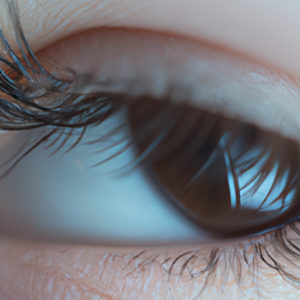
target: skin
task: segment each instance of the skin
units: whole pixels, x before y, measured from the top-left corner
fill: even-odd
[[[271,66],[295,78],[300,78],[300,41],[298,37],[300,2],[295,0],[287,4],[280,0],[256,0],[251,1],[229,0],[225,1],[219,0],[189,0],[185,1],[175,0],[151,0],[143,1],[133,0],[123,1],[117,0],[107,1],[95,0],[87,2],[86,0],[47,0],[20,0],[19,5],[22,24],[29,43],[35,52],[43,49],[73,33],[101,26],[117,26],[152,30],[177,34],[200,41],[213,44],[265,66]],[[139,253],[141,249],[91,247],[43,244],[26,241],[19,241],[2,238],[0,242],[0,300],[29,299],[102,299],[196,299],[203,284],[203,279],[199,278],[192,281],[184,278],[173,277],[168,282],[168,274],[162,271],[160,264],[154,263],[147,268],[132,266],[132,262],[128,257]],[[296,299],[300,297],[300,291],[287,283],[276,272],[266,268],[260,268],[257,280],[264,283],[259,285],[259,294],[268,299]],[[258,286],[248,275],[240,288],[232,278],[223,287],[221,281],[217,281],[211,288],[204,292],[201,299],[220,299],[226,295],[228,299],[256,299]],[[2,28],[11,41],[9,27],[2,0],[0,4],[0,18]],[[163,253],[168,249],[148,249],[148,256],[153,256],[156,252]],[[180,253],[185,249],[174,249],[174,256]]]

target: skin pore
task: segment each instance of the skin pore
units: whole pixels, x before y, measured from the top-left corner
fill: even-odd
[[[32,49],[36,52],[71,34],[81,31],[103,26],[117,26],[152,30],[177,34],[215,45],[251,59],[262,65],[269,65],[288,74],[292,77],[300,78],[300,42],[297,37],[300,24],[298,15],[300,4],[296,0],[285,4],[281,1],[271,1],[209,0],[205,1],[193,0],[183,1],[179,0],[107,1],[64,0],[56,1],[33,0],[29,1],[19,0],[19,6],[22,24],[27,39]],[[147,257],[151,262],[157,253],[164,253],[170,249],[151,249],[135,259],[131,259],[143,249],[115,248],[40,244],[31,242],[2,239],[0,243],[0,299],[7,300],[22,299],[102,299],[196,299],[203,286],[201,277],[191,280],[187,277],[169,277],[160,264],[165,259],[162,254],[151,264],[142,264]],[[300,292],[281,278],[278,273],[263,266],[254,282],[249,275],[240,287],[231,276],[225,286],[219,280],[203,293],[201,299],[238,299],[254,299],[259,296],[266,299],[298,299]],[[3,30],[9,39],[13,43],[4,9],[0,7],[0,20]],[[173,257],[191,249],[187,246],[182,249],[171,249]],[[0,6],[5,4],[1,1]]]

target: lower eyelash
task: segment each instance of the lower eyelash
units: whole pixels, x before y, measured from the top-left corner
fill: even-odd
[[[37,142],[29,147],[13,165],[13,166],[37,146],[44,142],[55,133],[61,133],[65,138],[58,148],[62,147],[72,133],[73,128],[82,128],[82,134],[69,150],[73,149],[81,140],[87,126],[99,124],[110,116],[118,109],[123,100],[124,95],[113,95],[109,94],[95,95],[84,95],[78,92],[79,88],[83,86],[87,79],[75,74],[70,73],[70,79],[62,79],[50,74],[42,68],[30,48],[23,34],[19,20],[16,6],[14,1],[6,1],[11,19],[16,35],[21,57],[14,53],[0,28],[0,41],[5,50],[6,54],[0,59],[7,68],[0,71],[0,89],[4,98],[0,100],[1,111],[0,116],[1,129],[8,130],[22,130],[47,126],[53,127]],[[300,276],[296,274],[300,266],[296,263],[300,258],[300,246],[299,242],[300,234],[298,228],[299,220],[285,227],[277,229],[272,232],[256,238],[252,238],[244,242],[235,242],[234,245],[214,247],[209,251],[207,246],[203,246],[197,250],[188,251],[176,256],[165,254],[147,256],[147,250],[132,258],[131,262],[137,265],[139,270],[145,269],[150,265],[156,262],[160,263],[163,270],[171,276],[176,275],[183,276],[187,275],[191,278],[204,278],[203,290],[215,281],[217,276],[223,276],[223,284],[225,284],[231,270],[237,283],[241,282],[246,274],[257,276],[259,268],[264,265],[276,271],[291,284],[298,288],[300,284]],[[83,96],[85,100],[78,105]]]
[[[153,264],[159,264],[162,271],[168,273],[168,280],[171,281],[173,277],[182,277],[186,279],[195,280],[202,285],[197,296],[200,296],[203,291],[211,287],[216,287],[215,282],[221,282],[220,288],[226,286],[228,281],[233,279],[236,285],[242,289],[244,281],[251,279],[255,287],[259,288],[259,282],[258,277],[264,266],[272,269],[277,272],[288,282],[294,287],[299,288],[300,282],[299,270],[300,266],[297,261],[300,257],[300,232],[298,228],[300,222],[295,222],[286,227],[278,229],[271,233],[252,239],[241,242],[234,242],[230,245],[218,246],[204,245],[196,249],[182,252],[178,254],[178,251],[155,252],[144,250],[131,258],[128,264],[131,268],[131,273],[147,271]],[[295,235],[292,239],[291,235]]]

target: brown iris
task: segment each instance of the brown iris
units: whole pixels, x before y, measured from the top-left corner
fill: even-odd
[[[181,104],[172,104],[167,101],[154,100],[148,96],[128,102],[128,116],[138,154],[145,162],[146,170],[156,185],[169,201],[191,220],[212,234],[222,237],[255,234],[281,226],[297,218],[300,213],[299,175],[300,167],[300,153],[298,144],[292,140],[243,122],[200,110]]]

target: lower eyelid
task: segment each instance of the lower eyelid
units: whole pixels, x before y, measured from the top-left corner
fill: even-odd
[[[72,299],[84,299],[88,294],[88,299],[98,296],[108,299],[120,299],[117,294],[126,295],[132,293],[130,299],[152,299],[153,291],[153,285],[156,285],[156,294],[165,295],[165,284],[171,283],[172,290],[176,293],[178,278],[185,278],[186,283],[179,287],[184,289],[185,295],[195,292],[191,287],[192,279],[187,277],[186,272],[180,274],[185,260],[193,255],[198,250],[188,250],[190,251],[158,249],[153,250],[133,249],[113,249],[73,246],[60,246],[38,245],[12,241],[2,241],[0,247],[1,259],[5,259],[6,263],[10,263],[10,270],[6,270],[7,278],[14,273],[20,274],[14,278],[14,284],[18,291],[18,286],[27,286],[42,293],[38,296],[46,300],[51,295],[51,299],[66,299],[67,294]],[[200,287],[204,282],[203,275],[195,280]],[[0,270],[0,276],[2,284],[2,290],[5,283],[3,276],[3,266]],[[210,249],[206,248],[203,252],[208,260],[210,255]],[[178,264],[173,266],[171,276],[169,272],[170,268],[176,259]],[[200,270],[195,261],[194,268]],[[135,290],[131,291],[134,284]]]
[[[197,248],[144,249],[87,247],[83,246],[38,244],[28,242],[0,239],[0,296],[4,295],[10,299],[51,299],[70,299],[74,300],[95,299],[152,299],[156,294],[159,299],[171,299],[171,295],[180,299],[190,299],[200,294],[205,285],[204,299],[211,299],[212,294],[231,293],[241,292],[249,296],[256,293],[258,287],[261,294],[271,297],[272,291],[269,286],[280,284],[286,292],[292,289],[288,284],[284,285],[277,272],[263,263],[260,257],[251,250],[251,245],[265,245],[268,236],[241,244],[234,242],[222,245],[208,245]],[[247,263],[245,263],[244,251],[248,246],[250,250],[247,255]],[[276,259],[279,265],[285,263],[283,257]],[[294,296],[299,292],[291,290]],[[278,294],[274,294],[273,299],[277,299]],[[266,280],[263,285],[260,280]]]

